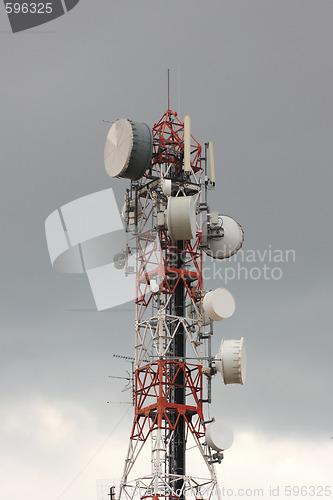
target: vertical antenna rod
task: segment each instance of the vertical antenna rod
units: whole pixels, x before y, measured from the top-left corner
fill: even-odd
[[[170,71],[168,68],[168,111],[170,108]]]
[[[178,114],[180,114],[180,64],[178,60],[178,110],[177,108]]]

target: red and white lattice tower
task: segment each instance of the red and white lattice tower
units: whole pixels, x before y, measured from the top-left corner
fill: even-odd
[[[210,378],[216,371],[210,350],[212,322],[203,312],[202,247],[208,248],[213,227],[207,202],[207,189],[215,184],[213,165],[210,180],[207,173],[207,154],[210,144],[205,144],[205,152],[190,133],[190,120],[187,116],[184,123],[169,109],[152,128],[150,152],[148,133],[143,124],[138,124],[122,119],[115,122],[109,133],[106,149],[106,168],[111,176],[131,178],[131,188],[127,191],[122,216],[126,223],[126,230],[134,235],[136,258],[136,300],[134,398],[135,412],[128,451],[120,487],[119,499],[147,498],[200,499],[220,498],[214,464],[222,459],[222,448],[209,446],[206,434],[206,424],[212,421],[204,416],[204,403],[210,403]],[[189,447],[195,447],[200,453],[202,477],[193,477],[188,466]],[[150,443],[151,467],[145,457],[146,472],[143,477],[131,477],[148,441]],[[130,147],[126,146],[124,155],[120,148],[130,140]],[[207,226],[203,238],[203,218]],[[215,236],[221,239],[221,226]],[[145,157],[146,153],[149,159],[148,169]],[[219,221],[215,219],[215,230]],[[112,162],[107,161],[113,155]]]
[[[203,289],[203,252],[215,259],[229,258],[243,245],[242,227],[232,218],[209,209],[207,192],[216,185],[212,143],[206,143],[203,149],[191,134],[189,116],[182,121],[169,109],[153,127],[121,118],[113,123],[107,137],[104,154],[106,172],[112,177],[126,178],[130,180],[121,214],[129,239],[127,244],[112,188],[76,200],[53,212],[46,220],[46,234],[51,261],[54,268],[63,272],[87,272],[98,310],[124,303],[131,298],[123,287],[121,297],[113,283],[124,279],[124,270],[136,276],[135,360],[134,375],[134,417],[127,456],[119,492],[119,500],[146,499],[185,499],[208,500],[220,497],[214,465],[221,462],[224,450],[232,444],[232,431],[223,423],[210,418],[211,379],[218,371],[226,384],[243,383],[245,374],[245,339],[223,340],[215,358],[210,354],[214,323],[232,315],[235,307],[231,294],[222,287],[205,293]],[[191,458],[195,450],[196,458]]]

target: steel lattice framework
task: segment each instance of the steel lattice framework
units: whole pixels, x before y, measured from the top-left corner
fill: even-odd
[[[202,158],[202,147],[191,135],[190,160],[191,172],[184,172],[184,125],[175,114],[169,109],[153,127],[153,152],[151,169],[138,181],[131,181],[131,188],[127,194],[127,201],[135,204],[135,225],[127,224],[127,231],[134,234],[136,258],[136,290],[134,416],[128,452],[122,477],[119,499],[150,498],[154,500],[161,498],[178,499],[191,498],[200,500],[220,497],[210,448],[205,443],[205,421],[203,405],[210,400],[204,395],[206,379],[203,374],[209,347],[211,331],[203,325],[202,310],[202,261],[200,213],[204,205],[203,190],[205,179],[206,158]],[[157,214],[167,207],[167,199],[160,185],[166,179],[172,179],[173,196],[194,196],[198,219],[196,235],[192,240],[171,241],[168,231],[158,223]],[[200,478],[194,478],[186,468],[188,443],[194,443],[205,465],[206,473]],[[131,477],[144,447],[149,441],[151,446],[151,467],[143,477]]]

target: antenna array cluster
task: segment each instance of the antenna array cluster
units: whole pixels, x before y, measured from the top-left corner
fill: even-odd
[[[132,248],[124,252],[124,261],[129,253],[136,252],[135,386],[135,413],[120,491],[120,498],[190,498],[210,498],[219,494],[214,465],[223,459],[223,451],[232,445],[233,433],[225,423],[205,418],[205,405],[211,403],[211,378],[219,371],[225,384],[244,384],[246,355],[244,339],[222,341],[216,357],[211,356],[211,340],[215,322],[230,317],[235,309],[235,302],[230,292],[221,287],[207,292],[203,290],[202,271],[202,252],[216,259],[228,258],[241,248],[243,241],[243,230],[235,220],[210,209],[208,203],[208,190],[216,185],[213,146],[212,141],[205,144],[204,150],[191,134],[191,120],[187,115],[182,123],[176,114],[169,109],[151,129],[147,125],[121,119],[113,123],[108,134],[105,149],[105,168],[110,177],[122,177],[131,180],[121,213],[127,232],[131,236]],[[195,478],[187,472],[188,444],[194,442],[206,466],[208,477]],[[143,448],[149,440],[151,444],[151,470],[143,477],[130,478]]]
[[[106,172],[113,178],[124,178],[130,181],[119,217],[112,189],[81,198],[52,213],[46,221],[46,233],[52,265],[58,270],[66,272],[87,272],[98,310],[129,301],[128,286],[121,291],[119,277],[132,277],[136,287],[135,298],[134,359],[124,356],[134,364],[134,417],[124,469],[118,494],[119,499],[193,499],[208,500],[220,496],[214,464],[221,462],[224,450],[231,446],[234,435],[226,423],[209,418],[212,377],[219,372],[225,384],[244,384],[246,356],[244,339],[223,340],[216,356],[212,355],[211,342],[215,323],[230,317],[234,313],[235,303],[231,293],[223,288],[205,291],[203,284],[203,252],[214,259],[227,259],[241,248],[244,236],[241,226],[231,217],[209,208],[208,193],[215,185],[213,142],[207,142],[203,149],[191,133],[191,120],[187,115],[183,123],[170,108],[153,127],[122,118],[113,123],[107,135],[104,154]],[[136,474],[136,466],[145,456],[141,451],[150,444],[151,463],[144,476]],[[194,448],[206,470],[198,478],[191,473],[191,454]],[[114,279],[118,279],[118,288],[112,296]]]

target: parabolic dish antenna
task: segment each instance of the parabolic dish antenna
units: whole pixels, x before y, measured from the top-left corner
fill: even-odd
[[[193,197],[189,196],[181,196],[177,197],[169,197],[166,213],[166,220],[171,240],[173,241],[178,240],[183,240],[192,239],[196,233],[196,218],[195,207]]]
[[[104,163],[107,174],[112,177],[121,177],[136,180],[142,177],[144,173],[149,167],[151,163],[152,153],[152,133],[148,125],[141,123],[133,122],[127,119],[122,118],[115,121],[111,127],[107,136],[104,152]]]
[[[233,315],[235,308],[235,301],[231,293],[227,289],[221,288],[217,289],[209,292],[204,296],[203,303],[204,314],[208,316],[210,320],[216,321],[220,321]]]
[[[221,374],[225,384],[244,384],[246,376],[246,348],[245,339],[243,338],[236,340],[222,340],[219,350],[215,358],[215,363],[217,371]]]
[[[229,448],[232,446],[234,439],[234,435],[233,431],[229,425],[222,421],[215,421],[207,426],[205,435],[207,444],[214,450],[219,452]]]
[[[210,237],[210,244],[209,248],[202,247],[208,256],[218,259],[228,258],[235,254],[242,246],[244,239],[244,233],[242,228],[239,223],[229,216],[225,215],[218,215],[218,224],[211,226],[213,230],[216,225],[216,229],[223,228],[224,235],[222,236]],[[202,228],[203,240],[206,241],[207,235],[207,222],[205,221]]]

